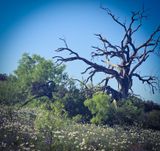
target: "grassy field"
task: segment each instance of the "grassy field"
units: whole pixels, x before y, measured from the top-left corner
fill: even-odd
[[[116,126],[112,127],[106,126],[101,126],[90,124],[85,124],[77,123],[72,120],[65,117],[57,114],[53,114],[51,111],[47,111],[40,108],[25,108],[19,109],[15,107],[0,106],[0,150],[7,151],[70,151],[98,151],[159,151],[160,145],[160,131],[155,131],[148,129],[142,129],[138,127],[124,127]]]

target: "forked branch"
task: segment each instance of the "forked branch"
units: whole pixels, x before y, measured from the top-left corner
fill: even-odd
[[[157,90],[158,86],[158,78],[155,76],[142,76],[137,73],[135,73],[132,75],[136,77],[143,83],[145,83],[149,85],[151,89],[153,94],[154,94],[155,90]]]

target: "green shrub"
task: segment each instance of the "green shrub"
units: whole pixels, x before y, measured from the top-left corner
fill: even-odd
[[[19,110],[15,107],[11,106],[7,106],[1,105],[0,108],[0,150],[8,151],[9,150],[38,150],[39,148],[37,144],[37,135],[35,131],[34,130],[34,126],[33,122],[35,118],[35,110],[33,110],[25,108]]]
[[[145,121],[143,121],[144,127],[153,129],[157,129],[160,130],[160,111],[158,110],[155,110],[151,111],[147,113],[146,112],[143,120]]]
[[[123,123],[129,125],[133,124],[134,122],[138,122],[138,116],[140,115],[141,111],[142,110],[140,110],[135,106],[134,105],[130,100],[126,100],[124,104],[117,109],[117,115],[120,115],[118,116],[120,119],[120,121],[123,125]]]
[[[132,150],[159,151],[160,145],[160,131],[138,128],[140,127],[130,127],[116,126],[112,127],[104,126],[97,126],[94,124],[78,124],[66,119],[62,110],[63,106],[57,100],[56,103],[51,105],[45,104],[41,105],[41,108],[37,111],[38,108],[31,109],[26,107],[19,110],[16,108],[4,106],[0,106],[0,141],[0,150],[19,150],[52,151],[92,151],[96,150],[101,151],[127,151]],[[36,116],[41,118],[39,119],[40,123],[42,129],[37,129],[34,124]],[[62,115],[59,118],[60,124],[55,125],[54,122],[58,115]],[[49,126],[42,126],[47,124]],[[53,109],[56,108],[56,110]]]
[[[124,125],[131,125],[139,122],[139,115],[140,117],[141,113],[143,111],[133,104],[131,100],[125,100],[117,102],[114,99],[111,104],[111,99],[107,94],[101,92],[95,93],[91,99],[87,99],[84,103],[86,107],[87,106],[91,112],[93,117],[91,119],[91,123],[100,124],[118,125],[116,124]]]
[[[107,95],[106,94],[101,92],[96,92],[98,93],[95,93],[91,99],[87,99],[84,103],[84,105],[88,107],[91,112],[93,116],[91,120],[91,123],[100,124],[104,123],[107,118],[108,118],[107,113],[108,115],[108,110],[110,106],[111,98]]]
[[[49,129],[51,130],[56,128],[59,127],[63,126],[64,122],[64,120],[67,116],[67,114],[64,109],[64,105],[58,101],[53,102],[55,103],[49,103],[51,102],[45,103],[44,103],[40,106],[38,110],[37,115],[35,122],[35,126],[38,130]]]
[[[112,106],[110,106],[108,113],[108,118],[106,122],[107,123],[110,125],[130,125],[137,124],[139,121],[139,116],[141,115],[142,111],[142,110],[137,107],[133,104],[131,100],[125,100],[122,102],[118,102],[117,104],[117,108],[116,108]]]

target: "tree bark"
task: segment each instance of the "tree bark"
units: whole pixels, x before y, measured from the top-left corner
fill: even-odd
[[[129,94],[129,90],[131,89],[132,85],[132,79],[128,76],[126,76],[122,79],[121,80],[119,84],[120,86],[119,91],[121,95],[122,98],[127,98]]]

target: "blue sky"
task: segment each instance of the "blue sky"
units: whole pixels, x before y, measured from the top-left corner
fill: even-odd
[[[118,0],[56,0],[0,0],[0,18],[1,22],[0,27],[0,73],[13,73],[18,64],[18,61],[23,53],[27,52],[31,54],[38,54],[50,60],[54,55],[58,55],[53,51],[57,48],[63,46],[63,43],[58,38],[65,38],[71,48],[86,58],[90,58],[90,54],[92,50],[91,46],[97,46],[99,43],[94,35],[96,33],[100,33],[114,43],[119,43],[122,35],[122,31],[120,27],[113,22],[106,14],[106,13],[99,8],[100,4],[111,9],[113,13],[120,17],[120,20],[127,20],[132,10],[137,10],[141,8],[143,4],[148,10],[147,14],[149,15],[148,19],[144,23],[141,30],[137,34],[136,43],[143,42],[159,24],[160,18],[159,12],[160,8],[160,1],[158,0]],[[160,59],[155,54],[140,68],[140,72],[149,75],[151,74],[160,76]],[[151,94],[147,86],[143,86],[139,81],[135,81],[134,90],[136,94],[140,94],[142,98],[155,100],[157,103],[160,97],[158,92],[154,95]],[[71,77],[82,79],[82,75],[80,73],[85,69],[86,65],[78,61],[73,63],[67,63],[67,71]],[[98,75],[95,80],[99,79]],[[114,86],[114,82],[110,84]],[[87,76],[83,75],[84,79]]]

